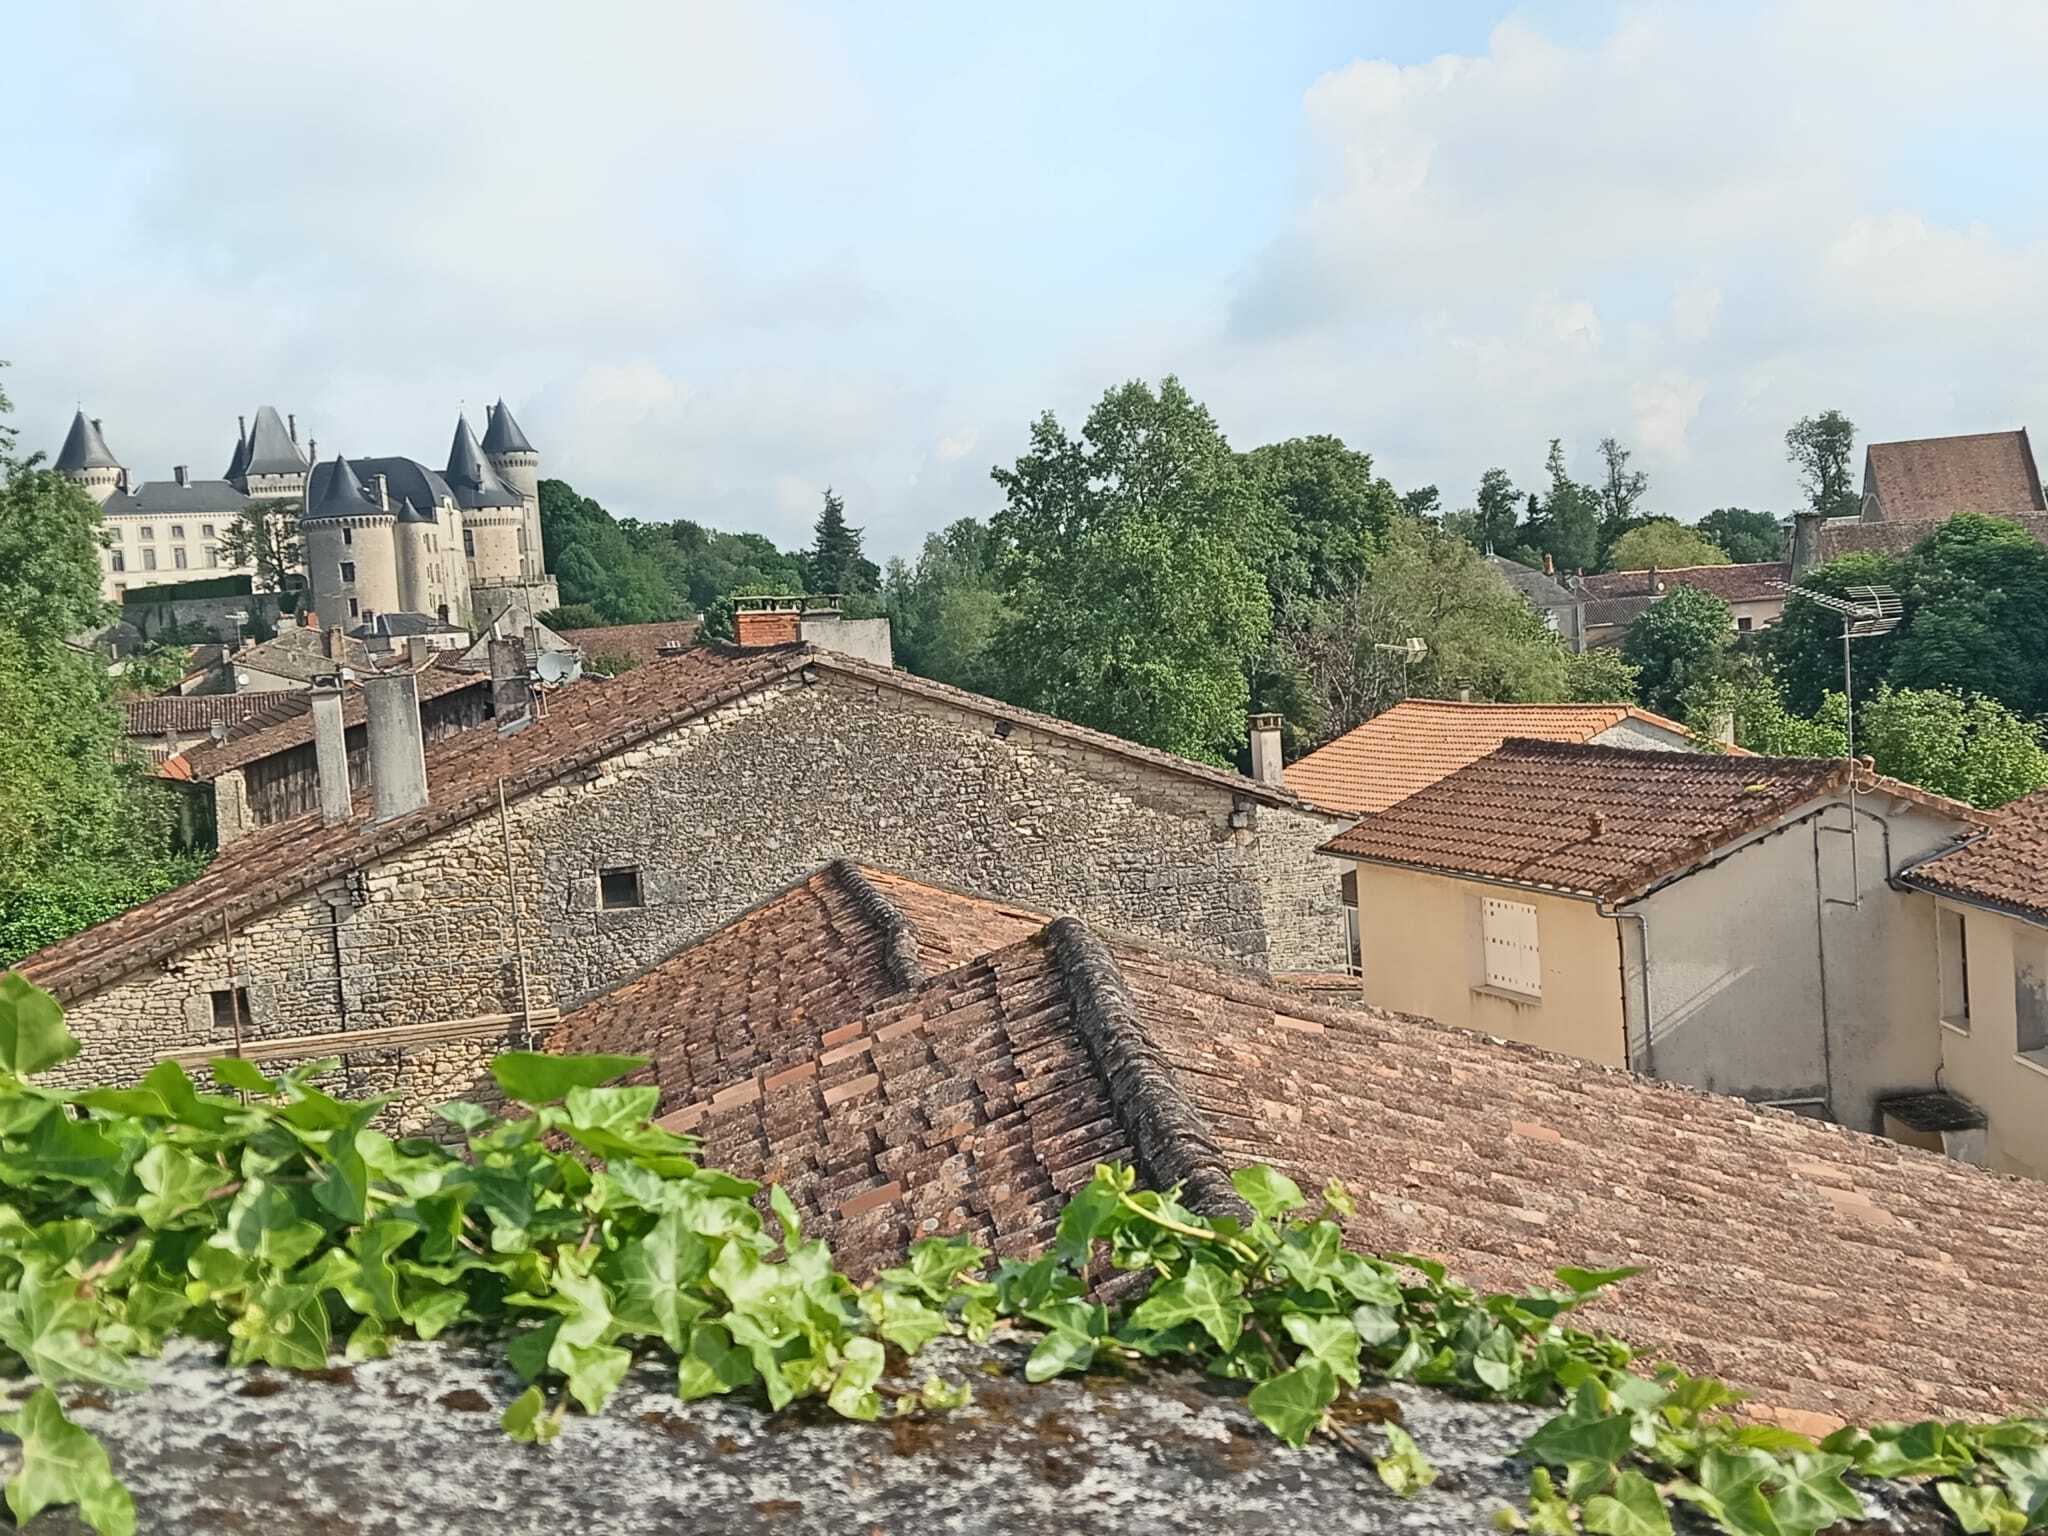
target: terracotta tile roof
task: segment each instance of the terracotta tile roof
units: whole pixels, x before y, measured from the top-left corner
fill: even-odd
[[[1581,743],[1629,719],[1681,739],[1689,736],[1685,725],[1627,704],[1500,704],[1412,699],[1399,704],[1288,765],[1284,771],[1288,786],[1317,804],[1352,813],[1377,813],[1493,752],[1511,737]]]
[[[276,706],[274,697],[259,693],[218,695],[168,695],[132,700],[125,703],[126,733],[131,736],[204,733],[217,723],[233,726]]]
[[[1690,586],[1731,602],[1782,600],[1784,594],[1779,584],[1790,581],[1790,562],[1715,565],[1606,573],[1582,577],[1584,595],[1593,600],[1651,598],[1676,586]],[[1657,586],[1651,586],[1653,573]]]
[[[1816,557],[1822,563],[1850,553],[1906,554],[1942,528],[1947,518],[1887,519],[1865,523],[1851,517],[1826,519],[1820,526]],[[2002,514],[2026,529],[2037,541],[2048,545],[2048,513]]]
[[[1870,444],[1866,449],[1866,490],[1875,489],[1882,520],[1941,519],[1962,511],[2001,515],[2043,511],[2042,485],[2026,431],[2022,430]]]
[[[308,743],[314,738],[309,691],[295,691],[249,695],[250,699],[269,700],[266,706],[229,731],[223,741],[197,745],[187,752],[193,778],[209,781],[221,774]],[[467,689],[487,689],[491,683],[487,676],[433,666],[419,672],[419,697],[421,704]],[[365,694],[359,684],[347,688],[343,701],[345,726],[363,724],[366,718]]]
[[[1848,764],[1838,759],[1800,759],[1652,751],[1519,739],[1334,838],[1322,851],[1356,859],[1520,884],[1613,901],[1633,898],[1734,840],[1847,783]],[[1874,780],[1871,787],[1979,825],[1984,813],[1890,780]]]
[[[889,872],[841,861],[788,889],[564,1018],[550,1031],[548,1049],[570,1052],[625,1052],[651,1055],[655,1063],[643,1079],[660,1084],[665,1102],[681,1104],[813,1058],[838,1036],[840,1027],[937,974],[1039,930],[1048,919],[970,895],[914,882]]]
[[[1591,1313],[1646,1352],[1746,1385],[1771,1409],[1860,1418],[1997,1415],[2048,1401],[2048,1356],[2031,1347],[2048,1293],[2048,1185],[2001,1177],[1867,1135],[1439,1026],[1358,1009],[1327,1009],[1181,956],[1101,936],[1064,918],[826,1032],[818,1054],[664,1110],[665,1121],[702,1137],[709,1162],[782,1183],[851,1271],[870,1272],[919,1235],[963,1232],[1007,1254],[1028,1254],[1049,1242],[1060,1203],[1103,1160],[1135,1161],[1150,1183],[1185,1183],[1197,1208],[1228,1210],[1227,1168],[1265,1160],[1312,1190],[1338,1176],[1359,1196],[1351,1238],[1374,1250],[1431,1253],[1481,1285],[1520,1288],[1567,1264],[1646,1266]]]
[[[561,637],[579,649],[586,660],[601,653],[630,655],[642,663],[655,659],[665,647],[681,647],[693,644],[701,627],[696,619],[663,622],[560,630]]]
[[[1988,832],[1957,849],[1912,867],[1900,877],[1914,887],[2009,913],[2048,926],[2048,788],[2011,803],[1995,814]]]

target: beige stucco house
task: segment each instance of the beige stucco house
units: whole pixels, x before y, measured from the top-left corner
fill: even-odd
[[[1846,762],[1709,755],[1513,739],[1488,756],[1342,833],[1323,850],[1344,860],[1356,887],[1362,988],[1368,1003],[1875,1130],[1883,1096],[1933,1086],[1942,1059],[1925,1023],[1936,1003],[1935,937],[1920,897],[1891,883],[1904,864],[1947,848],[1982,821],[1970,808],[1867,773],[1852,791]]]
[[[1958,1103],[1937,1106],[1946,1117],[1912,1137],[1910,1124],[1895,1131],[2002,1171],[2048,1179],[2048,791],[2040,791],[2006,809],[1986,836],[1906,871],[1901,882],[1928,895],[1921,917],[1934,934],[1940,986],[1933,1018],[1923,1025],[1939,1043],[1942,1088]]]

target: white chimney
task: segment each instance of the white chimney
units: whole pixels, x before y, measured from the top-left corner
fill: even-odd
[[[424,808],[428,802],[422,725],[419,709],[417,674],[403,670],[371,676],[365,680],[368,745],[374,819],[380,823]]]
[[[315,687],[309,692],[314,728],[319,801],[322,820],[325,825],[335,825],[348,820],[351,812],[351,786],[349,781],[342,693],[339,688],[330,684]]]
[[[1258,713],[1249,716],[1252,769],[1251,777],[1262,783],[1277,786],[1284,785],[1282,753],[1282,715],[1275,713]]]

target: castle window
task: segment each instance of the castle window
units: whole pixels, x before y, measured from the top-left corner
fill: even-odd
[[[144,549],[142,553],[144,570],[152,571],[157,569],[157,555],[155,549]]]
[[[111,552],[111,569],[116,572],[125,571],[125,556],[123,551],[115,548]]]
[[[473,531],[465,528],[463,534],[464,551],[465,555],[473,558],[475,554]]]
[[[183,525],[171,525],[170,530],[170,538],[177,540],[182,540],[185,536],[185,531]]]
[[[207,569],[214,569],[218,567],[218,551],[214,545],[209,544],[204,547],[204,564]]]
[[[347,600],[350,619],[359,619],[361,613],[359,600],[352,597]]]
[[[356,568],[353,561],[344,561],[339,563],[339,575],[342,582],[352,584],[356,578]]]
[[[644,904],[638,867],[627,866],[602,869],[599,876],[600,907],[607,910],[637,908]]]
[[[220,1033],[234,1033],[252,1020],[247,988],[236,987],[212,990],[209,994],[213,1029]]]
[[[207,524],[201,524],[201,531],[202,537],[210,539],[216,537],[216,530],[215,525]]]
[[[344,525],[343,532],[344,546],[352,546],[352,530]]]
[[[151,525],[141,525],[138,530],[138,534],[140,538],[147,540],[154,538],[154,527]]]
[[[188,568],[188,555],[186,549],[181,546],[173,549],[173,562],[176,569],[182,570]]]

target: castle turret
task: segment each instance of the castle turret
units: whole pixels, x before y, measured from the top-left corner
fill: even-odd
[[[307,493],[310,462],[296,440],[295,432],[273,406],[261,406],[236,458],[242,473],[228,476],[238,490],[252,497],[298,497]]]
[[[98,504],[103,505],[125,482],[126,472],[106,445],[100,420],[85,418],[82,409],[77,412],[53,466],[55,470],[82,485]]]
[[[524,575],[525,498],[503,481],[483,453],[465,416],[459,416],[444,477],[463,515],[464,540],[472,586],[490,588],[519,584]]]
[[[433,546],[436,523],[430,512],[417,507],[410,499],[402,499],[396,505],[395,534],[400,611],[434,616],[448,599],[443,578],[443,566]]]
[[[521,497],[524,509],[522,574],[529,579],[538,578],[545,569],[538,500],[539,455],[511,415],[502,397],[489,411],[481,448],[501,480]]]
[[[368,492],[344,457],[329,464],[317,466],[312,473],[307,506],[301,518],[307,571],[321,628],[352,629],[377,614],[401,609],[394,509]]]

